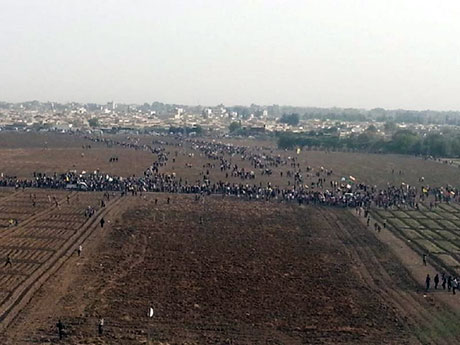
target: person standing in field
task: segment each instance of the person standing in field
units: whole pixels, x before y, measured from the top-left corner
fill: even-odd
[[[61,321],[60,319],[57,324],[56,325],[56,326],[58,330],[58,335],[60,340],[62,340],[63,336],[63,333],[64,325]]]
[[[436,274],[434,278],[434,286],[436,290],[438,288],[439,280],[439,274]]]
[[[80,257],[82,252],[82,245],[79,245],[78,249],[77,250],[78,257]]]
[[[101,335],[103,334],[104,319],[102,317],[99,321],[98,326],[98,334]]]
[[[455,279],[452,279],[452,295],[455,295],[455,290],[458,289],[458,282],[457,278],[453,278]]]
[[[427,264],[427,259],[426,261],[427,255],[425,254],[423,254],[422,258],[424,266],[428,265]]]
[[[12,266],[12,260],[10,256],[8,255],[6,259],[5,267],[7,267],[9,265],[11,268]]]
[[[428,292],[429,291],[431,279],[429,274],[428,273],[425,280],[426,286],[426,292]]]
[[[100,227],[103,228],[104,226],[105,221],[104,218],[101,218],[100,223]]]
[[[455,291],[458,287],[458,282],[457,278],[454,278],[452,281],[452,292],[454,296],[456,293]]]

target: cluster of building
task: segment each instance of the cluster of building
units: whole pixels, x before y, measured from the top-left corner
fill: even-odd
[[[236,123],[246,130],[245,134],[258,134],[268,132],[307,132],[311,131],[324,134],[343,137],[363,133],[372,129],[375,134],[385,136],[390,133],[385,128],[385,123],[373,120],[351,121],[324,118],[318,119],[300,117],[300,122],[294,125],[280,122],[279,119],[283,111],[290,110],[276,105],[270,106],[264,106],[252,105],[248,107],[238,106],[227,107],[221,104],[213,107],[176,105],[156,102],[150,104],[146,103],[142,105],[107,103],[103,105],[90,103],[85,104],[77,103],[32,102],[10,103],[0,102],[0,129],[28,131],[36,130],[41,131],[71,131],[76,130],[91,131],[95,130],[110,131],[164,131],[170,128],[199,128],[210,133],[219,135],[228,133],[230,124]],[[422,131],[439,130],[439,125],[403,124],[398,124],[398,128],[408,128],[418,132]]]

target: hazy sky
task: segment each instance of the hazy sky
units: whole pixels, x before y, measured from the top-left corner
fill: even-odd
[[[133,103],[158,101],[187,104],[285,104],[309,106],[372,107],[422,109],[460,109],[460,0],[284,0],[209,0],[158,1],[152,0],[107,1],[101,0],[0,0],[0,100],[9,101],[37,100],[94,102],[103,103],[110,101]]]

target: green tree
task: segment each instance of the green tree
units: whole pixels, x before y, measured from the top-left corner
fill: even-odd
[[[242,127],[240,122],[233,121],[229,126],[229,129],[230,133],[233,133],[241,129],[241,127]]]
[[[438,133],[433,133],[435,134],[430,134],[426,137],[425,141],[425,145],[428,154],[436,156],[441,156],[446,157],[450,155],[450,147],[451,145],[447,137],[442,135]]]
[[[451,147],[452,152],[452,155],[457,157],[460,156],[460,137],[458,136],[457,136],[452,139],[452,144],[451,142],[452,148]]]
[[[369,125],[366,131],[368,132],[375,133],[377,132],[377,128],[372,124],[370,125]]]
[[[291,149],[295,146],[299,144],[299,141],[294,134],[290,133],[284,133],[280,135],[278,139],[278,147],[282,149]]]
[[[100,125],[99,120],[96,118],[92,118],[88,120],[88,122],[89,126],[94,128],[95,127],[99,127]]]
[[[408,130],[399,130],[393,135],[392,140],[389,145],[390,151],[398,153],[411,154],[418,153],[415,149],[420,147],[420,137],[416,134]]]
[[[293,114],[283,114],[281,118],[279,120],[280,123],[285,123],[292,126],[296,126],[299,124],[300,118],[299,114],[295,113],[291,113]]]
[[[397,127],[396,123],[392,121],[388,121],[384,124],[384,128],[385,132],[391,133],[395,131],[396,131]]]

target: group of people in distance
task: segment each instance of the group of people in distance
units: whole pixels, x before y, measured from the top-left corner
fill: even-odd
[[[433,279],[433,284],[434,290],[438,290],[439,284],[443,290],[447,290],[448,292],[452,291],[452,294],[455,295],[457,290],[460,288],[460,280],[456,277],[449,275],[442,271],[441,276],[437,272]],[[425,292],[429,292],[431,288],[432,284],[432,279],[428,273],[425,279]],[[423,254],[422,257],[423,265],[427,267],[427,254]]]
[[[447,274],[443,272],[440,278],[439,273],[438,274],[437,272],[433,279],[433,289],[438,290],[439,285],[441,286],[443,290],[446,290],[446,287],[448,292],[452,291],[452,294],[455,295],[457,290],[460,288],[460,282],[457,278]],[[425,279],[425,292],[429,292],[432,286],[432,279],[428,273]]]
[[[196,202],[204,195],[216,195],[250,201],[290,202],[300,204],[316,204],[340,207],[354,207],[358,215],[364,216],[369,227],[371,221],[369,213],[371,206],[383,208],[404,208],[419,209],[420,203],[429,204],[430,208],[436,207],[438,203],[460,202],[460,191],[448,185],[434,188],[424,184],[424,177],[419,177],[419,187],[403,183],[395,185],[389,183],[383,188],[357,181],[351,177],[347,178],[339,177],[330,169],[322,167],[316,168],[300,163],[298,157],[276,154],[272,148],[262,147],[249,147],[193,138],[174,138],[169,142],[162,140],[153,140],[151,144],[144,144],[136,140],[123,141],[86,135],[83,137],[93,143],[101,143],[109,147],[118,146],[124,148],[151,152],[154,158],[152,164],[139,176],[122,177],[105,173],[98,170],[88,173],[79,173],[75,171],[50,174],[35,171],[31,179],[20,179],[10,176],[0,176],[0,187],[62,189],[74,188],[85,191],[103,191],[107,202],[114,193],[137,195],[144,192],[153,192],[195,194]],[[200,166],[201,170],[200,177],[192,181],[173,172],[166,172],[168,167],[178,159],[180,153],[192,159],[195,154],[208,161]],[[433,278],[428,274],[425,280],[425,291],[443,289],[456,294],[456,290],[460,288],[460,280],[445,273],[437,273]],[[65,325],[60,319],[56,325],[60,340],[65,334]],[[385,221],[381,224],[373,222],[374,230],[379,233],[387,227]],[[95,213],[95,209],[89,205],[85,210],[85,216],[90,219]],[[97,327],[98,335],[103,335],[104,319],[100,317]],[[110,156],[109,163],[118,162],[118,156]],[[4,266],[14,266],[9,255]],[[77,249],[78,258],[82,255],[82,244]],[[105,219],[100,218],[100,228],[104,227]],[[186,167],[191,168],[193,163],[187,163]],[[101,202],[101,207],[105,206],[104,198]],[[422,259],[426,266],[426,254]],[[256,178],[263,176],[262,183]],[[90,149],[91,144],[83,147]],[[168,196],[167,204],[171,203]],[[188,152],[182,149],[186,147]]]
[[[196,139],[184,139],[170,143],[162,141],[160,146],[142,144],[135,142],[123,142],[101,138],[91,138],[87,136],[90,140],[137,150],[149,150],[157,157],[141,176],[120,177],[97,171],[89,173],[78,173],[74,171],[50,174],[36,172],[31,180],[5,176],[0,179],[0,186],[23,188],[46,188],[59,189],[72,188],[90,191],[105,191],[120,192],[124,195],[129,193],[150,192],[178,193],[231,196],[246,200],[256,200],[321,204],[342,207],[368,207],[372,205],[385,208],[392,207],[418,208],[420,202],[431,200],[432,204],[443,202],[460,201],[460,191],[448,185],[434,188],[427,185],[417,187],[406,184],[395,185],[389,184],[383,188],[336,177],[331,170],[322,167],[315,169],[309,166],[302,166],[296,157],[286,157],[272,153],[269,148],[252,148]],[[175,161],[178,154],[177,148],[185,146],[196,154],[208,159],[210,163],[204,165],[199,179],[192,181],[172,173],[164,172],[170,161]],[[284,183],[256,182],[256,176],[268,175],[268,181],[275,175]],[[213,168],[225,174],[225,178],[212,178],[209,170]],[[240,162],[248,162],[251,168],[245,168],[231,160],[236,156]],[[289,171],[274,171],[282,166]],[[168,146],[173,148],[169,151],[165,150]],[[241,181],[235,183],[235,177]]]

